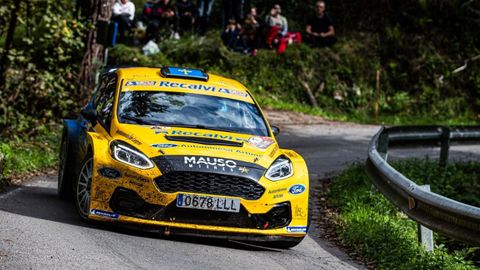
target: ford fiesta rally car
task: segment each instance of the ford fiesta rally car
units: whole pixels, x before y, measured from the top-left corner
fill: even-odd
[[[308,193],[309,179],[306,164],[302,157],[292,150],[280,149],[274,136],[279,128],[270,127],[258,105],[245,87],[236,81],[194,69],[166,67],[164,68],[126,68],[114,69],[101,75],[96,91],[77,119],[64,120],[57,191],[61,197],[73,199],[81,219],[129,224],[145,230],[154,228],[166,235],[172,234],[224,238],[234,240],[263,242],[276,247],[287,248],[297,245],[307,233],[308,221]]]

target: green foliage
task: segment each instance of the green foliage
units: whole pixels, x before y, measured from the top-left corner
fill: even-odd
[[[480,163],[476,162],[458,162],[449,164],[445,167],[440,166],[437,160],[425,159],[412,159],[396,162],[393,165],[396,169],[410,179],[418,184],[429,184],[432,191],[464,203],[480,207]]]
[[[58,160],[58,156],[60,136],[58,132],[52,131],[59,129],[56,127],[44,127],[39,128],[37,135],[28,141],[23,141],[18,138],[14,140],[6,142],[0,142],[0,153],[4,158],[3,165],[3,169],[0,173],[0,183],[14,173],[23,173],[32,172],[51,167],[57,164]]]
[[[254,93],[262,105],[283,109],[291,109],[318,114],[337,119],[346,119],[364,122],[413,123],[472,123],[476,118],[475,113],[470,109],[468,93],[455,91],[456,94],[443,95],[444,91],[454,92],[454,84],[437,84],[431,74],[435,73],[445,60],[436,55],[436,51],[426,47],[425,55],[432,55],[431,59],[425,59],[426,63],[416,60],[425,74],[414,79],[418,89],[406,88],[410,79],[407,72],[412,63],[405,66],[400,60],[392,59],[386,67],[382,67],[382,58],[374,48],[380,48],[384,45],[378,43],[378,37],[374,34],[361,34],[342,38],[338,44],[332,48],[314,49],[304,45],[294,45],[288,48],[285,54],[278,56],[272,51],[260,50],[256,58],[228,51],[222,44],[218,34],[212,33],[203,40],[197,38],[187,37],[178,41],[168,40],[159,44],[161,53],[147,57],[141,54],[141,49],[118,46],[111,51],[111,65],[129,65],[133,64],[150,66],[173,65],[197,67],[238,80]],[[376,71],[381,69],[379,103],[381,116],[378,120],[373,117],[375,99]],[[320,107],[312,108],[304,83],[310,87]],[[401,40],[402,33],[397,26],[391,35],[396,39]],[[470,79],[464,81],[470,83],[477,80],[473,73]]]
[[[84,25],[72,17],[71,12],[65,12],[64,8],[69,8],[68,1],[63,1],[47,0],[49,1],[35,2],[34,8],[30,2],[23,2],[20,9],[18,25],[16,29],[13,47],[8,53],[9,67],[6,72],[6,84],[0,92],[0,129],[4,135],[24,134],[31,135],[37,132],[35,128],[53,122],[56,117],[61,117],[78,105],[76,77],[83,47],[82,33],[86,30]],[[35,12],[28,14],[29,8]]]
[[[456,246],[457,250],[448,249],[440,242],[449,242],[441,238],[436,237],[437,245],[434,252],[430,253],[426,252],[418,243],[416,231],[417,227],[416,223],[397,210],[385,197],[374,188],[364,170],[363,166],[355,165],[349,168],[333,179],[328,195],[330,201],[339,211],[338,220],[340,225],[338,229],[341,240],[371,261],[373,261],[379,269],[476,269],[472,262],[467,260],[476,249],[471,247],[467,249],[464,244]],[[394,167],[401,167],[404,171],[412,174],[419,171],[411,166],[417,163],[417,159],[395,164]],[[434,166],[431,161],[424,161],[423,165],[430,167],[424,175],[432,173]],[[452,165],[461,168],[462,164]]]

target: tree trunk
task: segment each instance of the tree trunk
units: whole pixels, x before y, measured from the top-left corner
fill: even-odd
[[[87,34],[85,42],[85,51],[80,70],[80,83],[81,87],[79,95],[82,97],[86,97],[90,91],[94,88],[95,80],[95,72],[102,66],[103,46],[97,42],[97,33],[96,29],[91,29]],[[94,26],[100,21],[104,21],[108,22],[110,19],[113,5],[115,0],[88,0],[82,2],[81,12],[83,17],[88,17]]]
[[[0,89],[3,89],[5,82],[6,71],[8,66],[8,56],[13,40],[17,22],[18,14],[20,8],[21,0],[16,0],[15,3],[14,7],[11,12],[11,15],[6,38],[4,46],[4,51],[2,56],[0,60]]]

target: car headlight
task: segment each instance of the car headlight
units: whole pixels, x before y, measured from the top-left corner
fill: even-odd
[[[293,167],[291,161],[285,157],[282,156],[277,159],[270,167],[267,171],[265,175],[267,179],[274,181],[278,181],[289,177],[293,175]]]
[[[132,166],[137,168],[144,169],[148,169],[153,168],[153,164],[149,158],[131,146],[126,143],[118,141],[113,141],[110,146],[111,150],[112,157],[117,160],[121,162]]]

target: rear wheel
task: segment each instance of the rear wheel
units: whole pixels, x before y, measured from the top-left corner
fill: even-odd
[[[74,186],[75,194],[75,205],[79,214],[82,219],[87,220],[88,216],[90,212],[90,207],[91,187],[93,171],[93,156],[89,153],[86,157],[82,163],[82,166]]]
[[[60,158],[58,174],[58,181],[57,192],[59,196],[63,199],[70,199],[73,197],[73,193],[72,182],[75,177],[72,166],[71,166],[70,161],[72,158],[69,154],[70,147],[69,143],[68,132],[64,129],[62,136],[60,151]]]

